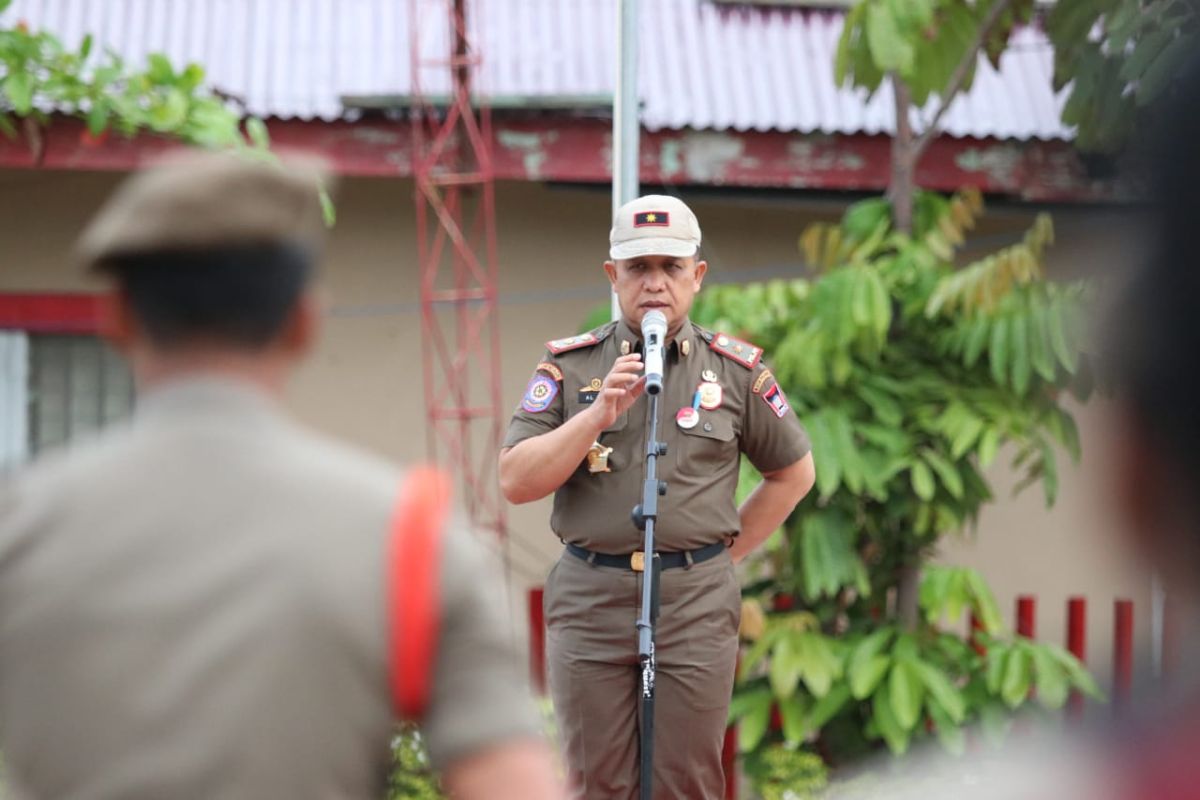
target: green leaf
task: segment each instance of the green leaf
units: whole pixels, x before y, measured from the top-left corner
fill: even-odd
[[[983,577],[976,571],[972,569],[964,569],[963,574],[972,598],[972,611],[983,627],[984,631],[992,635],[1000,633],[1004,627],[999,609],[994,596]]]
[[[768,627],[767,631],[751,646],[742,660],[739,672],[741,678],[745,679],[752,669],[761,661],[780,639],[789,633],[789,629],[782,627]]]
[[[952,718],[941,705],[931,697],[927,702],[927,709],[934,724],[934,731],[943,747],[949,752],[955,755],[961,755],[965,752],[966,744],[966,739],[959,722]]]
[[[107,128],[109,110],[107,104],[102,100],[96,100],[89,111],[87,118],[87,125],[89,133],[93,136],[98,136]]]
[[[1104,695],[1087,669],[1073,654],[1056,645],[1044,645],[1051,655],[1063,668],[1073,688],[1077,689],[1087,695],[1096,699],[1103,699]]]
[[[991,339],[989,347],[989,357],[992,377],[997,385],[1006,385],[1005,377],[1008,369],[1009,321],[1004,317],[996,317],[993,322],[991,329]]]
[[[32,109],[33,81],[30,75],[25,72],[18,71],[10,73],[4,81],[4,90],[16,114],[20,116],[28,115]]]
[[[1031,375],[1031,357],[1027,325],[1021,317],[1014,317],[1011,322],[1012,386],[1018,395],[1024,395],[1029,386]]]
[[[1029,647],[1034,668],[1036,692],[1038,701],[1048,709],[1060,709],[1066,701],[1069,690],[1068,679],[1064,668],[1051,654],[1047,648],[1035,644]]]
[[[905,658],[897,658],[889,674],[888,687],[890,692],[891,706],[897,722],[906,731],[913,729],[919,720],[925,693],[924,684],[915,667],[915,661]]]
[[[17,138],[18,134],[17,130],[8,116],[8,115],[0,113],[0,132],[11,139]]]
[[[188,99],[184,93],[173,87],[167,90],[161,102],[152,109],[151,116],[153,127],[159,131],[168,132],[178,129],[186,119],[188,111]]]
[[[986,653],[985,685],[989,694],[996,695],[1000,693],[1003,682],[1008,651],[997,642]]]
[[[851,696],[849,687],[845,683],[840,683],[832,688],[827,694],[815,703],[811,711],[808,722],[811,730],[819,730],[827,724],[849,701]]]
[[[873,717],[880,734],[894,755],[902,755],[908,748],[910,732],[901,726],[895,716],[888,687],[885,683],[875,694],[872,703]]]
[[[94,37],[90,34],[85,35],[81,43],[79,51],[79,57],[81,61],[86,61],[90,54],[94,43]]]
[[[914,49],[911,43],[905,40],[889,8],[884,3],[876,2],[867,7],[866,31],[872,57],[875,64],[880,70],[907,73],[913,68]]]
[[[1009,652],[1005,661],[1004,670],[1004,675],[1000,690],[1001,697],[1010,708],[1015,708],[1022,704],[1028,697],[1031,686],[1031,659],[1028,649],[1018,643]]]
[[[1077,354],[1068,341],[1066,311],[1062,302],[1054,302],[1051,307],[1052,312],[1048,319],[1048,329],[1052,349],[1061,364],[1068,372],[1073,374],[1076,370],[1078,365],[1078,358]]]
[[[749,752],[756,748],[766,734],[769,726],[772,704],[773,700],[769,690],[763,689],[748,695],[743,713],[739,714],[738,723],[738,741],[739,749],[743,752]],[[734,708],[731,704],[731,713]]]
[[[978,453],[981,466],[986,467],[990,465],[994,459],[998,450],[1000,438],[1000,430],[994,427],[989,427],[984,432],[980,439]]]
[[[179,77],[178,86],[185,91],[190,92],[200,87],[204,80],[205,76],[205,71],[199,64],[193,63],[189,63]]]
[[[1029,337],[1033,368],[1044,381],[1053,381],[1055,377],[1055,371],[1054,362],[1049,342],[1049,311],[1045,305],[1040,303],[1029,320]]]
[[[245,123],[247,133],[253,145],[258,148],[265,150],[270,150],[270,136],[266,125],[262,120],[257,117],[249,117]]]
[[[809,727],[806,718],[806,711],[804,699],[800,696],[795,695],[791,697],[780,699],[778,705],[782,722],[782,729],[785,739],[791,744],[801,744],[808,735]]]
[[[853,63],[854,44],[858,37],[859,27],[862,22],[864,7],[862,3],[856,3],[847,14],[842,29],[835,55],[834,66],[835,83],[840,86],[845,85],[850,74]]]
[[[771,688],[776,697],[784,698],[791,697],[795,692],[801,676],[801,657],[797,645],[797,638],[802,635],[789,630],[788,635],[782,636],[772,652],[772,657],[768,670],[768,675]]]
[[[960,724],[964,721],[966,713],[966,703],[961,693],[953,685],[944,672],[927,661],[914,662],[914,667],[932,698],[936,701],[936,705],[943,709],[956,724]]]
[[[1177,74],[1184,59],[1196,46],[1196,38],[1186,35],[1179,35],[1165,49],[1159,52],[1158,56],[1141,77],[1136,92],[1136,102],[1139,107],[1148,105],[1157,99],[1163,92],[1173,77]]]
[[[939,453],[933,450],[927,449],[922,452],[922,458],[936,471],[939,478],[949,493],[956,499],[962,499],[964,491],[962,478],[956,467],[948,461]]]
[[[797,652],[802,680],[812,695],[817,698],[823,697],[829,692],[834,680],[841,676],[841,662],[833,652],[827,639],[819,633],[803,633],[796,637]]]
[[[163,53],[151,53],[147,58],[148,63],[147,76],[153,84],[166,85],[174,82],[175,78],[174,70],[169,59]]]
[[[854,698],[861,700],[870,695],[879,685],[891,664],[891,660],[887,655],[876,654],[851,664],[849,675],[849,688]]]
[[[1041,449],[1042,460],[1041,461],[1044,493],[1047,508],[1052,507],[1056,501],[1059,487],[1059,483],[1057,467],[1057,459],[1053,449],[1048,442],[1042,442]]]
[[[319,192],[319,198],[321,205],[324,222],[329,229],[336,225],[337,217],[336,208],[328,191],[323,185]]]
[[[912,488],[919,498],[927,502],[933,498],[935,491],[933,476],[928,466],[922,461],[915,461],[910,468]]]

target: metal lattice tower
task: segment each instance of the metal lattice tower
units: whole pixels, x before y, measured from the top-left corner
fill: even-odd
[[[421,281],[424,387],[427,418],[427,445],[431,459],[453,469],[460,483],[462,502],[476,525],[505,538],[505,506],[499,491],[495,454],[503,433],[500,399],[500,344],[497,299],[497,267],[490,118],[486,105],[472,102],[473,79],[481,62],[467,26],[466,0],[409,0],[413,138],[412,169],[415,182],[416,230]],[[449,92],[444,103],[428,87],[445,85],[448,76]]]

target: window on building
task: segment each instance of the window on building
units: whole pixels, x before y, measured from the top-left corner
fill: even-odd
[[[101,340],[96,336],[7,332],[0,334],[0,429],[6,432],[0,437],[0,465],[13,467],[49,448],[60,446],[127,416],[132,408],[134,394],[131,376],[123,361]]]

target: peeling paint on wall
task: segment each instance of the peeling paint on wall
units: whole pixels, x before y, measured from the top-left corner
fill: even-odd
[[[544,133],[535,133],[502,129],[497,132],[497,142],[502,147],[521,152],[524,169],[528,180],[539,180],[543,178],[542,171],[548,157],[546,150],[547,145],[554,142],[557,137],[556,131],[548,131]]]
[[[666,139],[661,143],[659,155],[659,166],[661,174],[664,180],[672,180],[682,172],[683,166],[681,157],[684,145],[677,139]]]
[[[744,141],[739,137],[717,132],[697,132],[685,136],[683,147],[686,174],[689,181],[700,183],[722,183],[726,170],[742,157],[745,147]]]
[[[1018,150],[1008,145],[994,145],[967,149],[955,158],[956,165],[965,172],[984,173],[993,181],[1010,187],[1016,183],[1022,156]]]

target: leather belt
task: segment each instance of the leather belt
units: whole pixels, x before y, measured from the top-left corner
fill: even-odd
[[[597,553],[567,542],[565,550],[574,556],[591,564],[624,569],[642,573],[645,569],[645,554],[641,551],[620,555]],[[662,569],[685,568],[712,559],[727,549],[723,540],[695,550],[674,552],[658,552]]]

